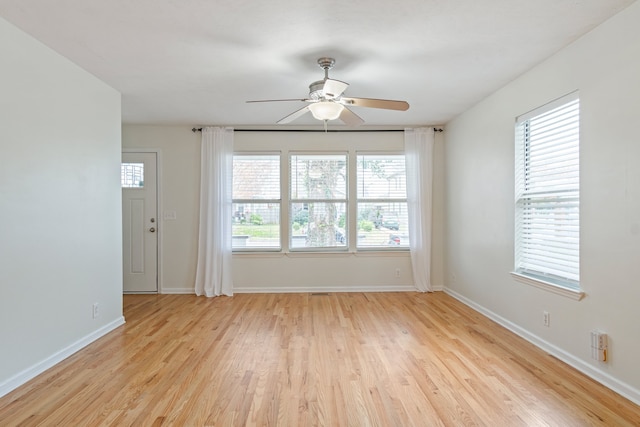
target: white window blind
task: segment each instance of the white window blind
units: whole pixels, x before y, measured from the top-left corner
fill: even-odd
[[[574,289],[579,289],[579,103],[578,94],[574,93],[555,101],[518,118],[516,122],[516,219],[515,266],[516,272]]]
[[[290,196],[291,206],[289,211],[290,215],[290,248],[294,250],[304,248],[333,248],[340,247],[346,250],[347,244],[347,221],[346,217],[347,197],[347,156],[343,154],[311,154],[307,155],[290,155]]]
[[[409,242],[405,156],[389,154],[357,154],[357,182],[358,248],[373,248],[380,249],[409,248]]]
[[[233,160],[233,203],[232,246],[234,250],[251,250],[259,248],[280,249],[280,208],[281,204],[280,181],[280,153],[276,154],[235,154]]]

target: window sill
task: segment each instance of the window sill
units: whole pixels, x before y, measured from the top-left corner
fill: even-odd
[[[411,255],[408,250],[389,250],[379,251],[371,250],[363,251],[361,250],[356,252],[350,251],[278,251],[261,251],[255,250],[253,251],[246,250],[242,251],[233,251],[231,256],[245,257],[249,258],[276,257],[305,258],[324,258],[352,256],[361,257],[359,256],[370,257],[407,257]]]
[[[584,297],[585,293],[581,291],[565,287],[527,275],[514,272],[510,272],[511,276],[517,281],[535,287],[578,301]]]
[[[371,248],[359,248],[353,255],[360,256],[394,256],[405,257],[410,256],[410,252],[408,248],[391,248],[387,249]]]

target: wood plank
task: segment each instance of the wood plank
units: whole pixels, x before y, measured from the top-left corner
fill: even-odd
[[[68,425],[80,426],[135,425],[215,425],[234,426],[271,425],[382,426],[401,425],[472,426],[478,425],[623,426],[640,425],[640,408],[443,293],[343,293],[324,295],[294,294],[247,294],[211,299],[186,295],[125,295],[124,310],[127,323],[18,389],[0,399],[0,426]]]

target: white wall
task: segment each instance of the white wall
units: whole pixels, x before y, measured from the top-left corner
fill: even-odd
[[[198,220],[200,152],[200,133],[194,134],[189,127],[124,125],[123,130],[123,147],[127,149],[159,149],[162,154],[161,201],[163,211],[176,211],[176,220],[161,220],[162,271],[161,292],[192,292],[195,278]],[[409,254],[405,253],[369,254],[238,254],[234,255],[234,292],[280,292],[330,290],[401,290],[414,289]],[[403,150],[403,133],[327,133],[253,132],[235,132],[233,147],[237,150],[262,151],[293,149],[306,151],[318,143],[326,150],[366,149],[371,150]],[[442,230],[443,211],[441,203],[434,214],[433,285],[441,287],[443,283]],[[435,176],[438,181],[435,185],[434,201],[442,203],[442,144],[437,134]],[[395,278],[395,268],[401,268],[401,278]]]
[[[159,172],[160,208],[158,230],[161,257],[160,262],[160,293],[175,293],[194,292],[197,252],[200,163],[200,133],[193,133],[190,128],[183,126],[155,126],[125,125],[122,129],[122,141],[123,149],[157,150],[160,154]],[[176,220],[163,220],[165,211],[176,211]]]
[[[640,288],[635,269],[640,258],[640,142],[638,138],[637,121],[640,110],[640,3],[636,2],[628,8],[576,42],[447,124],[445,181],[446,189],[445,275],[448,291],[599,380],[640,403],[640,336],[638,332]],[[587,296],[578,302],[514,281],[508,273],[513,270],[514,208],[514,118],[519,115],[576,89],[580,91],[581,115],[581,285]],[[610,360],[604,364],[590,359],[589,331],[598,328],[610,336]],[[551,314],[551,327],[543,327],[542,316],[544,309]]]
[[[122,307],[121,198],[119,183],[120,141],[120,94],[0,18],[0,350],[0,395],[4,394],[123,322]],[[92,318],[92,303],[99,303],[99,318]]]

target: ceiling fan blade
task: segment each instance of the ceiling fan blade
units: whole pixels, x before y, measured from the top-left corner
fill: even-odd
[[[363,124],[364,120],[349,109],[345,107],[342,111],[339,117],[341,121],[343,121],[346,125],[353,126],[358,126]]]
[[[277,124],[284,124],[289,123],[294,120],[300,117],[309,111],[309,108],[310,107],[306,106],[286,116],[278,121],[277,120]]]
[[[254,100],[246,101],[246,103],[252,103],[271,102],[280,102],[285,101],[290,102],[288,101],[306,102],[310,102],[313,100],[309,99],[303,99],[297,98],[295,99],[282,99],[262,100]]]
[[[356,98],[350,98],[342,97],[339,102],[343,103],[344,105],[353,106],[373,108],[386,109],[394,110],[405,111],[409,108],[409,104],[405,101],[390,100],[384,99]]]
[[[339,97],[348,87],[349,85],[348,83],[337,80],[330,79],[326,79],[322,90],[323,94],[326,99],[331,99]]]

